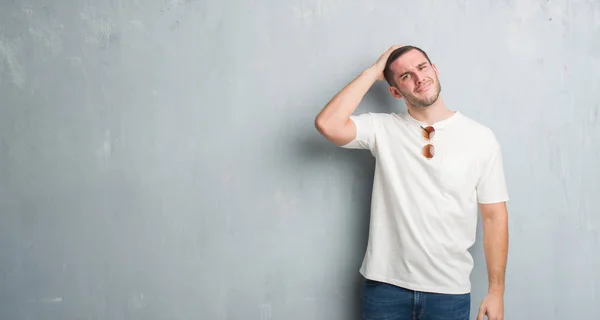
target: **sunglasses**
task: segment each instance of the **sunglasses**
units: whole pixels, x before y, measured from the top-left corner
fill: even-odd
[[[423,156],[429,159],[433,158],[435,151],[434,147],[431,141],[435,135],[435,129],[431,126],[424,127],[420,126],[423,130],[423,136],[429,143],[423,147],[422,152]]]

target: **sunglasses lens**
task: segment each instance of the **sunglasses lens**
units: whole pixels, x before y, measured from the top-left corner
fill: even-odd
[[[428,126],[428,127],[423,128],[423,135],[425,139],[431,139],[433,138],[435,134],[435,130],[432,126]]]
[[[427,144],[429,145],[424,146],[422,152],[425,157],[430,159],[434,157],[435,151],[434,146],[431,144]]]

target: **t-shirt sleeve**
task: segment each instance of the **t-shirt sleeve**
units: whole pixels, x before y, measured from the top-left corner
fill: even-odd
[[[373,150],[375,143],[375,134],[376,124],[377,118],[375,114],[371,113],[364,113],[359,115],[353,115],[349,118],[354,122],[356,129],[356,136],[353,140],[346,144],[340,147],[351,149],[364,149]]]
[[[493,138],[493,147],[482,164],[481,173],[477,186],[477,196],[479,204],[486,204],[491,203],[504,202],[509,200],[505,178],[502,158],[502,154],[500,146],[495,138]]]

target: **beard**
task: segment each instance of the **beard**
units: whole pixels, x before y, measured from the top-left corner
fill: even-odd
[[[403,92],[399,90],[402,95],[411,106],[419,108],[423,108],[428,107],[435,103],[438,99],[441,91],[441,85],[437,78],[435,79],[432,87],[426,92],[426,96],[421,98],[416,96],[411,92]]]

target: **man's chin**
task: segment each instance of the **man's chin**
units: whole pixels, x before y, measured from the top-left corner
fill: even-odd
[[[409,100],[412,106],[413,105],[415,107],[419,107],[424,108],[428,107],[432,105],[438,100],[438,96],[432,96],[434,97],[429,97],[426,99],[412,99],[412,101]]]

